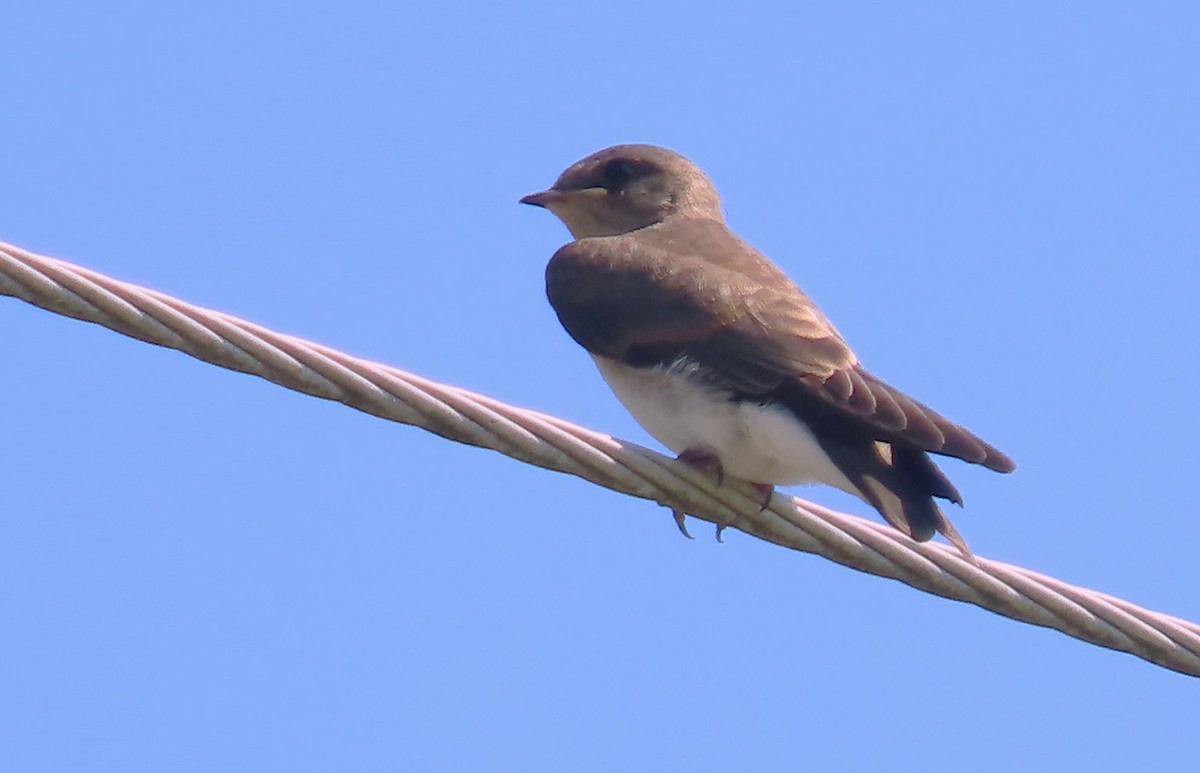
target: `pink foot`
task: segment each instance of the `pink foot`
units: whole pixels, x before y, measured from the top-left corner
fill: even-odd
[[[774,487],[772,484],[758,483],[751,483],[753,490],[758,495],[761,506],[760,512],[766,509],[770,506],[774,492]]]
[[[719,486],[723,483],[724,471],[718,454],[712,449],[706,446],[699,446],[683,450],[675,459],[691,467],[712,477]]]

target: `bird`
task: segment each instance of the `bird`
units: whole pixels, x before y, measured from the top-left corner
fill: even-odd
[[[602,377],[632,416],[682,462],[711,475],[719,485],[727,475],[750,482],[768,507],[776,485],[827,484],[864,500],[898,531],[921,543],[940,533],[972,561],[969,546],[937,504],[937,498],[962,505],[962,496],[929,455],[951,456],[1004,474],[1016,469],[1013,460],[992,445],[870,373],[817,305],[779,267],[728,228],[720,195],[704,172],[680,153],[650,144],[621,144],[598,151],[569,166],[548,189],[522,197],[519,202],[547,209],[563,222],[574,239],[553,253],[545,272],[546,297],[569,336],[590,354]],[[674,510],[675,521],[688,537],[682,511]]]

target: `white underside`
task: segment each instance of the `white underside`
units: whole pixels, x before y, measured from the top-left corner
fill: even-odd
[[[706,447],[716,451],[726,474],[752,482],[779,485],[822,483],[834,486],[856,496],[862,496],[830,460],[806,425],[781,405],[738,402],[696,377],[696,366],[681,363],[670,367],[634,368],[604,357],[594,356],[598,369],[615,394],[634,417],[651,435],[677,454],[689,448]]]

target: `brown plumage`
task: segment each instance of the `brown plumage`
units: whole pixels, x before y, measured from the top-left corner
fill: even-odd
[[[930,497],[962,503],[958,493],[926,453],[956,457],[1004,473],[1015,469],[1012,460],[990,444],[870,374],[815,304],[776,266],[726,228],[717,193],[703,173],[683,157],[662,148],[633,145],[606,149],[570,167],[550,190],[522,200],[550,208],[568,225],[576,239],[554,253],[546,272],[548,298],[569,334],[604,365],[607,360],[637,369],[667,369],[684,362],[695,366],[691,375],[710,385],[724,399],[783,407],[807,426],[832,462],[860,495],[898,528],[921,541],[940,531],[966,551],[965,544]]]

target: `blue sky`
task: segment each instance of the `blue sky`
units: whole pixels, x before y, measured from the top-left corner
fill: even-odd
[[[954,520],[977,551],[1193,620],[1200,619],[1200,532],[1193,487],[1200,184],[1200,14],[1189,3],[783,4],[716,10],[690,4],[448,4],[7,4],[0,58],[0,238],[364,356],[651,445],[557,323],[543,296],[542,266],[568,234],[549,214],[516,204],[582,155],[621,141],[661,143],[694,158],[720,187],[732,225],[813,294],[872,371],[992,440],[1020,464],[1011,477],[947,462],[967,504]],[[12,770],[894,770],[1148,768],[1195,758],[1198,682],[1125,656],[731,533],[725,542],[680,539],[665,509],[294,393],[8,299],[0,299],[0,387],[5,407],[0,463],[0,767]],[[828,490],[796,491],[866,516],[866,507]]]

